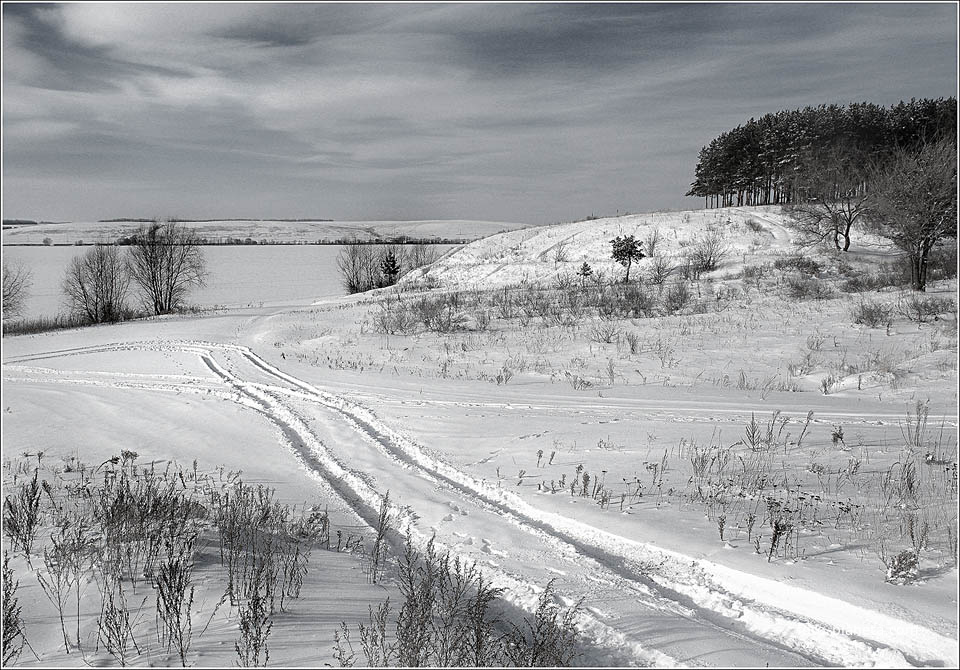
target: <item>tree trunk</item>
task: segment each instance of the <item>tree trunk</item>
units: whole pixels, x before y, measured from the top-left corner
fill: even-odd
[[[918,261],[917,276],[918,274],[917,291],[925,292],[927,278],[928,260],[930,246],[925,243],[921,247],[921,252]]]
[[[922,268],[925,263],[925,254],[922,248],[914,248],[911,252],[910,257],[911,279],[911,287],[914,291],[925,292],[925,285],[922,279]]]

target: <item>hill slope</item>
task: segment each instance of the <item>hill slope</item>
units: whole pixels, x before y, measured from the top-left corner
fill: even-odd
[[[644,243],[645,258],[632,271],[632,277],[649,274],[652,255],[662,256],[674,267],[684,264],[689,251],[711,236],[717,237],[725,251],[723,261],[711,275],[720,278],[740,272],[748,256],[758,263],[797,252],[794,235],[787,225],[788,217],[779,206],[765,206],[637,214],[511,231],[476,241],[448,255],[430,267],[409,275],[404,279],[408,284],[428,280],[449,288],[491,288],[522,283],[549,283],[564,275],[575,275],[584,261],[607,279],[623,275],[624,268],[612,260],[610,240],[617,236],[632,235]],[[876,254],[889,255],[892,250],[889,244],[870,236],[856,238],[849,260],[876,260]],[[657,236],[654,253],[650,255],[651,237]]]

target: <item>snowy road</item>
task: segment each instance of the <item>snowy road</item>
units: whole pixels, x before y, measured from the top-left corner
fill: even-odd
[[[571,602],[583,597],[582,631],[597,645],[598,655],[585,661],[598,664],[708,665],[767,664],[775,666],[838,665],[856,666],[957,665],[957,642],[913,623],[799,588],[630,539],[536,507],[525,499],[456,468],[376,414],[369,403],[362,404],[285,372],[247,347],[200,340],[124,341],[4,357],[4,389],[33,385],[89,386],[205,396],[239,405],[268,419],[283,438],[279,443],[368,523],[372,523],[388,489],[397,519],[421,543],[434,533],[440,546],[473,561],[522,608],[532,608],[541,585],[554,578],[557,590]],[[666,412],[678,417],[742,412],[733,407],[660,402],[631,407],[637,411]],[[569,399],[538,397],[542,410],[569,411]],[[867,421],[893,420],[897,417],[866,413],[845,418]],[[609,408],[612,414],[624,408],[614,400]],[[149,364],[136,363],[145,356],[151,357]]]

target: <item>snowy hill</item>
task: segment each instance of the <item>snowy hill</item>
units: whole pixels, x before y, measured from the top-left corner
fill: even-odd
[[[672,266],[682,265],[690,251],[708,237],[718,238],[725,253],[719,267],[710,274],[717,279],[732,275],[741,269],[747,256],[759,261],[796,253],[795,234],[787,226],[788,217],[779,206],[764,206],[637,214],[516,230],[479,240],[455,251],[428,268],[410,274],[404,280],[410,284],[430,280],[448,288],[491,288],[522,283],[550,283],[559,276],[574,275],[584,262],[608,279],[623,274],[624,268],[612,260],[610,240],[618,236],[632,235],[644,243],[645,258],[633,267],[632,277],[648,274],[653,255],[661,256]],[[889,250],[889,245],[875,238],[860,237],[851,257],[856,258],[863,249]],[[658,237],[652,254],[648,253],[652,236]]]

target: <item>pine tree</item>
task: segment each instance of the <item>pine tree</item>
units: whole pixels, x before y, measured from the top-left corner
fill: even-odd
[[[645,257],[642,249],[643,241],[637,241],[633,235],[627,236],[618,236],[610,242],[612,246],[612,258],[626,268],[625,282],[629,282],[629,277],[632,263]]]

